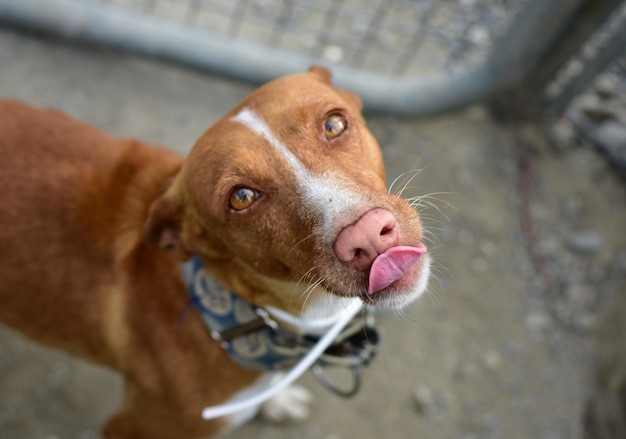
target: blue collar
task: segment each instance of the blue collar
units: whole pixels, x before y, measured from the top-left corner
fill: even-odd
[[[234,361],[247,368],[257,370],[279,370],[291,367],[307,352],[311,342],[305,342],[302,336],[279,326],[264,309],[251,304],[236,294],[226,289],[209,274],[198,256],[194,257],[183,264],[184,279],[194,302],[198,308],[212,336],[229,354]]]
[[[318,339],[318,335],[303,334],[281,325],[266,309],[253,305],[233,292],[226,289],[207,272],[202,261],[197,255],[182,265],[183,277],[192,298],[209,330],[211,335],[229,354],[234,361],[249,369],[264,371],[273,371],[291,368],[308,352]],[[367,364],[374,355],[374,347],[377,337],[372,319],[357,319],[343,331],[321,360],[332,364],[332,359],[341,358],[342,362],[350,361],[356,365]]]

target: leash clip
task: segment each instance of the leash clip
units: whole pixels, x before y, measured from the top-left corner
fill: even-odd
[[[347,325],[343,332],[339,334],[335,341],[321,356],[318,361],[311,369],[312,373],[324,387],[341,397],[348,398],[357,394],[360,389],[362,378],[362,368],[370,363],[377,353],[375,349],[379,339],[378,333],[375,327],[373,315],[366,312],[364,324],[361,320],[353,320],[352,324]],[[348,369],[352,375],[352,384],[348,387],[341,387],[329,378],[324,369],[330,367],[342,367]]]

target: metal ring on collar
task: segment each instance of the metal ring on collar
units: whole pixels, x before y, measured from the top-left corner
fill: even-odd
[[[348,398],[352,397],[357,394],[360,388],[362,379],[361,366],[359,365],[352,366],[348,368],[352,373],[352,377],[353,379],[350,387],[346,388],[340,387],[327,376],[322,365],[316,364],[311,369],[312,372],[321,384],[329,390],[341,397]]]

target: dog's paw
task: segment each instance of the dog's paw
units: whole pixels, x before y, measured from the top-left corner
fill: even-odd
[[[304,421],[309,417],[310,411],[310,407],[313,401],[313,395],[309,390],[301,386],[295,385],[291,385],[278,393],[261,406],[261,416],[265,419],[277,423],[281,423],[289,421]]]

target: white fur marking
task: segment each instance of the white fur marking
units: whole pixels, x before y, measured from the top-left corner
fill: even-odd
[[[288,421],[302,421],[308,419],[310,412],[310,406],[313,400],[313,394],[307,389],[298,385],[292,385],[279,392],[264,404],[260,410],[264,418],[276,423],[280,423]]]
[[[314,206],[323,217],[324,230],[328,233],[334,232],[333,228],[334,220],[342,213],[361,206],[368,205],[367,201],[357,193],[346,188],[337,177],[327,174],[320,176],[312,175],[300,160],[276,137],[267,124],[255,111],[244,108],[230,120],[245,126],[263,138],[279,152],[290,164],[308,206]]]
[[[335,222],[334,220],[341,215],[364,206],[372,205],[359,194],[344,187],[339,180],[328,175],[318,176],[311,178],[308,183],[304,188],[304,194],[307,201],[312,204],[320,207],[320,211],[323,216],[323,222],[326,233],[331,233],[335,232],[332,227]]]
[[[307,176],[308,172],[304,166],[296,157],[272,132],[264,120],[255,112],[247,108],[243,108],[237,115],[232,118],[233,121],[241,124],[247,127],[255,133],[259,135],[267,141],[281,153],[287,159],[300,181]]]
[[[239,413],[229,417],[229,426],[225,429],[224,433],[228,433],[249,421],[260,411],[263,417],[268,420],[276,423],[280,423],[290,421],[301,421],[307,419],[310,413],[310,407],[313,401],[313,396],[311,392],[304,387],[298,385],[292,384],[279,392],[261,405]],[[232,402],[244,400],[258,391],[280,380],[285,375],[279,372],[271,372],[263,375],[251,386],[242,390],[233,396],[228,402]]]

